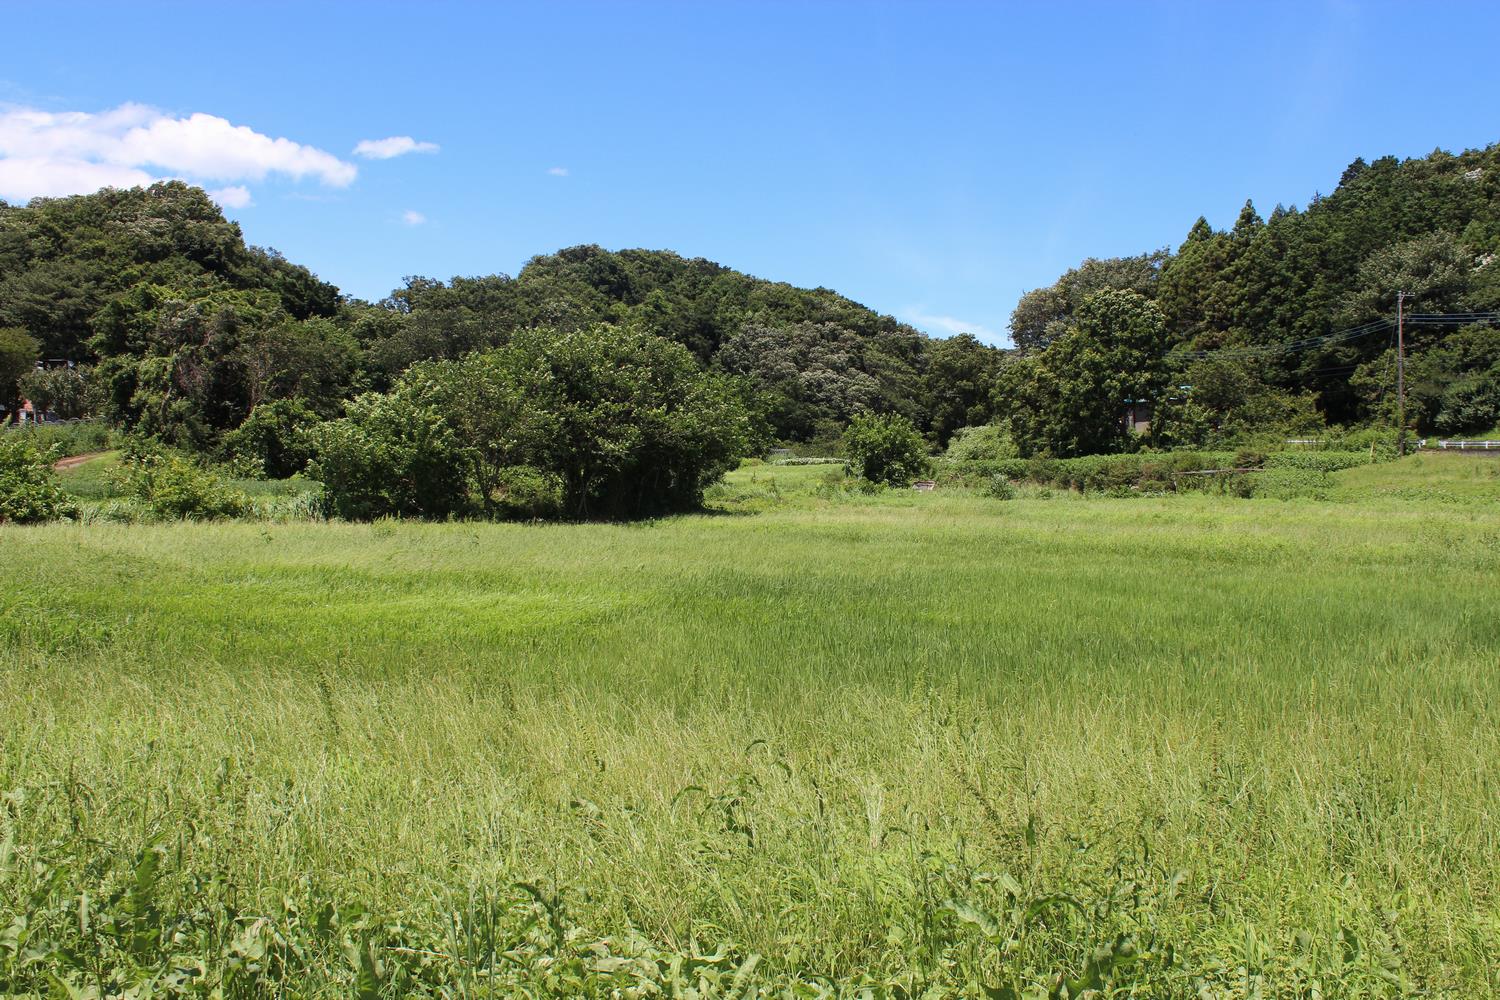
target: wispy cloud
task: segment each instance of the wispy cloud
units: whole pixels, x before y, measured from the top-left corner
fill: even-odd
[[[367,159],[383,160],[414,153],[436,153],[441,148],[435,143],[416,140],[410,136],[393,136],[381,139],[360,141],[353,150],[354,154]]]
[[[570,171],[567,167],[559,166],[554,166],[548,169],[547,173],[552,176],[559,177],[566,177],[570,175]]]
[[[425,224],[428,220],[426,216],[422,213],[414,210],[406,210],[402,216],[402,221],[409,226],[419,226]]]
[[[930,333],[942,336],[949,336],[968,333],[983,341],[994,344],[998,344],[1008,341],[1008,337],[996,332],[981,324],[967,321],[950,316],[928,313],[918,308],[909,308],[898,315],[901,319]]]
[[[106,186],[129,187],[175,176],[196,183],[260,181],[273,173],[295,179],[311,178],[331,187],[346,187],[358,176],[356,167],[323,150],[285,138],[275,138],[204,112],[177,118],[145,105],[128,103],[104,112],[51,112],[25,107],[0,108],[0,197],[19,200],[90,192]],[[249,203],[249,191],[240,183],[221,188],[225,204],[240,207]]]

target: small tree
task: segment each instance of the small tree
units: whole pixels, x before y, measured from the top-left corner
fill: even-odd
[[[856,417],[846,430],[844,440],[846,451],[864,478],[870,481],[895,486],[907,486],[927,472],[929,462],[925,441],[910,420],[898,414],[864,414]]]
[[[18,382],[20,395],[31,401],[38,413],[50,412],[63,419],[76,419],[88,415],[90,403],[88,368],[80,366],[68,367],[34,368],[21,376]]]
[[[1024,458],[1036,455],[1068,457],[1125,450],[1131,443],[1122,420],[1122,407],[1127,398],[1161,402],[1169,382],[1164,361],[1166,338],[1162,315],[1156,305],[1136,292],[1107,289],[1086,297],[1076,314],[1075,325],[1044,348],[1000,369],[996,389],[997,411],[1005,415],[1012,437]]]

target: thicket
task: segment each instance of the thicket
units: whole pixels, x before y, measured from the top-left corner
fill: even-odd
[[[1276,474],[1255,481],[1292,483],[1296,473],[1324,474],[1371,463],[1369,452],[1276,452],[1268,454],[1245,450],[1208,452],[1186,451],[1083,456],[1069,459],[1033,458],[1029,459],[945,460],[940,464],[939,482],[987,489],[995,478],[1087,492],[1172,492],[1223,488],[1249,496],[1249,487],[1240,485],[1244,473],[1265,470]],[[1305,475],[1299,482],[1312,481]]]
[[[855,470],[865,481],[890,486],[907,486],[927,473],[930,463],[926,442],[909,420],[894,414],[879,415],[861,414],[852,421],[845,434],[845,449]]]
[[[0,429],[0,433],[23,435],[42,448],[57,448],[62,456],[78,455],[108,449],[116,443],[118,436],[107,424],[92,419],[59,423],[35,424],[19,427],[14,425]]]
[[[54,447],[41,446],[26,433],[0,431],[0,523],[30,524],[55,520],[76,515],[76,503],[62,490],[52,467],[60,451]]]
[[[318,426],[312,433],[313,475],[325,484],[329,509],[341,517],[361,519],[386,515],[510,517],[630,518],[688,509],[701,504],[703,488],[763,444],[741,381],[703,371],[685,348],[658,337],[601,324],[571,333],[547,330],[523,331],[506,347],[454,360],[415,364],[388,393],[363,395],[350,404],[347,417]]]
[[[126,453],[113,478],[116,495],[137,504],[136,514],[145,519],[180,520],[214,520],[242,517],[252,511],[251,499],[243,492],[231,486],[213,471],[199,466],[187,457],[147,445],[134,444]]]

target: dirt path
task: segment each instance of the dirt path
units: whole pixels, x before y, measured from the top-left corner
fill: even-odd
[[[99,450],[99,452],[87,453],[63,458],[54,463],[54,470],[60,472],[66,471],[98,458],[107,453]]]

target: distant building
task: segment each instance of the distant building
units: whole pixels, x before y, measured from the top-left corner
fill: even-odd
[[[1126,400],[1122,416],[1124,427],[1127,431],[1139,434],[1149,434],[1152,414],[1152,404],[1145,400]]]

